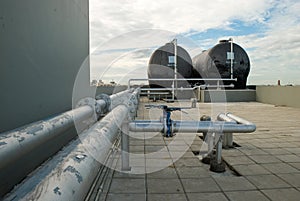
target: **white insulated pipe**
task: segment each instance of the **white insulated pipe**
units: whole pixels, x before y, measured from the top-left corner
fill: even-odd
[[[30,177],[12,191],[4,200],[10,200],[14,199],[19,200],[63,201],[68,200],[84,200],[101,164],[104,162],[108,152],[116,138],[117,137],[121,122],[126,118],[129,112],[129,108],[124,105],[119,105],[98,122],[82,134],[81,141],[78,139],[69,145],[47,162]]]
[[[71,130],[75,124],[77,130],[81,131],[96,122],[95,115],[100,115],[104,111],[109,110],[120,104],[123,104],[133,94],[137,92],[128,90],[112,95],[108,98],[112,104],[100,99],[95,101],[91,98],[92,102],[87,105],[83,105],[75,109],[63,113],[48,119],[36,122],[11,131],[0,134],[0,198],[12,188],[15,184],[19,182],[36,167],[52,155],[57,151],[72,138],[69,133],[74,132],[72,135],[76,136],[76,131],[71,131]],[[44,144],[51,146],[49,151],[45,146],[45,151],[41,151]],[[18,171],[13,177],[9,176],[13,171]],[[25,161],[21,164],[25,167],[21,169],[19,161]],[[61,139],[68,140],[67,142],[56,141]],[[25,159],[29,155],[34,155],[32,158]],[[33,153],[38,149],[39,153]],[[67,133],[65,138],[64,133]]]
[[[66,130],[73,126],[74,122],[79,123],[92,117],[95,111],[90,105],[85,105],[78,108],[68,111],[46,120],[39,121],[23,127],[7,132],[1,134],[0,143],[0,169],[18,158],[23,156],[38,145],[42,144],[47,141],[56,137]],[[128,98],[129,90],[127,90],[110,96],[112,104],[110,108],[113,108],[120,104],[124,101],[124,97]],[[97,100],[98,105],[101,111],[106,104],[106,102],[102,100]],[[89,122],[94,123],[95,121]]]
[[[17,199],[18,200],[50,200],[83,200],[85,197],[94,179],[101,164],[103,164],[107,155],[119,132],[123,121],[129,118],[136,112],[138,101],[139,89],[137,89],[130,93],[128,91],[121,96],[114,96],[118,99],[122,99],[122,104],[117,106],[102,119],[87,130],[82,133],[79,139],[72,142],[50,160],[41,166],[31,177],[24,181],[9,194],[5,198],[5,200]]]

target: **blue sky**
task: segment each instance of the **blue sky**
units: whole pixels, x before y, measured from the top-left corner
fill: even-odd
[[[232,37],[234,41],[246,50],[251,60],[251,69],[247,84],[276,84],[280,78],[282,84],[300,84],[300,17],[299,13],[300,5],[299,0],[229,0],[225,1],[219,0],[212,1],[196,0],[165,0],[161,1],[147,0],[90,0],[90,27],[91,59],[91,79],[102,79],[107,82],[113,80],[123,84],[131,77],[147,78],[147,63],[154,49],[177,37],[178,44],[188,50],[192,57],[200,53],[203,49],[207,49],[218,43],[218,39],[227,39]]]

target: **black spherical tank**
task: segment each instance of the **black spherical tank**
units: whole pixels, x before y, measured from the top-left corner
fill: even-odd
[[[175,61],[174,54],[175,51],[173,43],[168,43],[154,51],[149,61],[148,70],[148,79],[174,79],[175,75],[174,74]],[[193,69],[192,64],[192,60],[190,56],[187,51],[183,48],[177,45],[177,79],[187,78],[191,78]],[[167,88],[172,87],[173,81],[149,81],[150,87],[155,88],[160,88],[162,87]],[[177,81],[177,87],[186,87],[190,84],[186,81]]]
[[[231,54],[231,42],[228,40],[221,40],[220,43],[208,50],[204,51],[198,55],[193,58],[193,66],[195,71],[197,71],[202,78],[231,78],[231,59],[232,57],[233,78],[237,78],[237,82],[224,82],[224,84],[229,84],[233,83],[236,89],[242,89],[246,88],[246,84],[248,75],[250,70],[250,61],[248,56],[246,52],[243,48],[233,42],[232,46],[233,54]]]

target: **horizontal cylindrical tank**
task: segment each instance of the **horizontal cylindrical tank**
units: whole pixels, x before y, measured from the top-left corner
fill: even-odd
[[[231,78],[231,66],[233,71],[233,78],[237,78],[237,81],[235,83],[234,81],[224,82],[224,84],[229,84],[233,83],[236,89],[242,89],[246,88],[246,84],[248,75],[250,70],[250,61],[248,56],[246,52],[243,48],[233,42],[232,45],[230,40],[221,40],[220,43],[209,49],[201,53],[193,58],[193,62],[194,72],[198,72],[193,75],[193,77],[206,78]]]
[[[174,79],[175,77],[174,71],[175,65],[175,47],[173,43],[168,43],[163,46],[154,51],[154,52],[151,56],[148,67],[148,78],[151,79],[165,79],[163,78]],[[192,60],[190,56],[187,51],[183,47],[177,46],[177,74],[177,79],[184,78],[191,78],[192,74]],[[162,87],[167,88],[172,86],[173,81],[149,81],[150,87],[154,88],[158,87],[160,88]],[[186,81],[177,81],[177,87],[186,87],[190,84]]]

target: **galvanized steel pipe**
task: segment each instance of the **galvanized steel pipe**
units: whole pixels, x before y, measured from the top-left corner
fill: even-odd
[[[173,133],[180,132],[201,133],[199,132],[213,132],[236,133],[247,133],[255,131],[256,128],[255,125],[249,122],[249,124],[238,124],[230,122],[222,122],[190,121],[172,121],[172,131]],[[129,123],[129,129],[130,131],[141,132],[163,132],[164,128],[164,124],[162,122],[158,121],[136,121]]]
[[[71,149],[72,151],[66,155],[63,151],[57,154],[53,159],[49,161],[30,178],[17,188],[7,197],[3,200],[9,200],[13,199],[20,200],[34,200],[51,201],[55,200],[59,201],[72,200],[84,200],[85,197],[95,177],[100,166],[105,160],[107,154],[118,134],[120,123],[125,119],[129,112],[128,106],[123,105],[119,105],[108,114],[104,118],[82,134],[81,143],[79,139],[74,142],[65,148],[67,150]],[[48,166],[53,166],[53,163],[57,163],[57,161],[60,161],[57,166],[49,170]]]
[[[85,105],[67,112],[61,114],[47,120],[40,121],[18,129],[1,134],[0,138],[0,169],[5,166],[10,162],[16,159],[25,155],[30,150],[35,149],[33,148],[39,144],[42,144],[48,140],[54,138],[60,134],[74,125],[74,122],[79,124],[79,123],[92,117],[95,111],[90,105]],[[124,102],[126,98],[128,98],[129,91],[127,90],[111,96],[112,108]],[[100,110],[104,110],[104,107],[108,104],[102,100],[97,100],[98,106]],[[94,119],[90,124],[95,122]]]
[[[48,142],[52,142],[55,143],[55,139],[62,137],[64,132],[68,131],[75,125],[81,131],[96,121],[95,114],[100,115],[103,110],[108,110],[126,102],[126,101],[134,92],[127,90],[110,96],[110,99],[113,104],[109,105],[107,101],[103,100],[93,100],[90,104],[81,106],[68,112],[65,112],[49,119],[40,121],[8,132],[2,133],[0,136],[0,170],[1,174],[0,181],[0,198],[11,188],[22,179],[31,171],[36,167],[61,148],[59,146],[53,151],[44,150],[46,152],[40,152],[38,158],[32,158],[24,161],[29,162],[24,164],[24,171],[22,173],[18,173],[13,179],[4,172],[11,172],[13,169],[20,168],[15,165],[21,158],[25,158],[29,153],[33,153],[38,147],[40,150],[42,145]],[[136,95],[135,90],[133,95]],[[51,146],[49,143],[47,146]],[[64,143],[59,142],[60,144]]]
[[[31,177],[25,181],[6,197],[5,200],[17,199],[30,200],[50,200],[83,200],[85,197],[101,164],[99,162],[103,163],[108,152],[116,138],[120,127],[125,118],[127,119],[131,112],[136,107],[133,101],[137,99],[138,93],[138,89],[131,94],[130,99],[125,100],[122,105],[118,105],[99,122],[94,125],[82,134],[81,141],[78,139],[65,148],[44,165]]]

